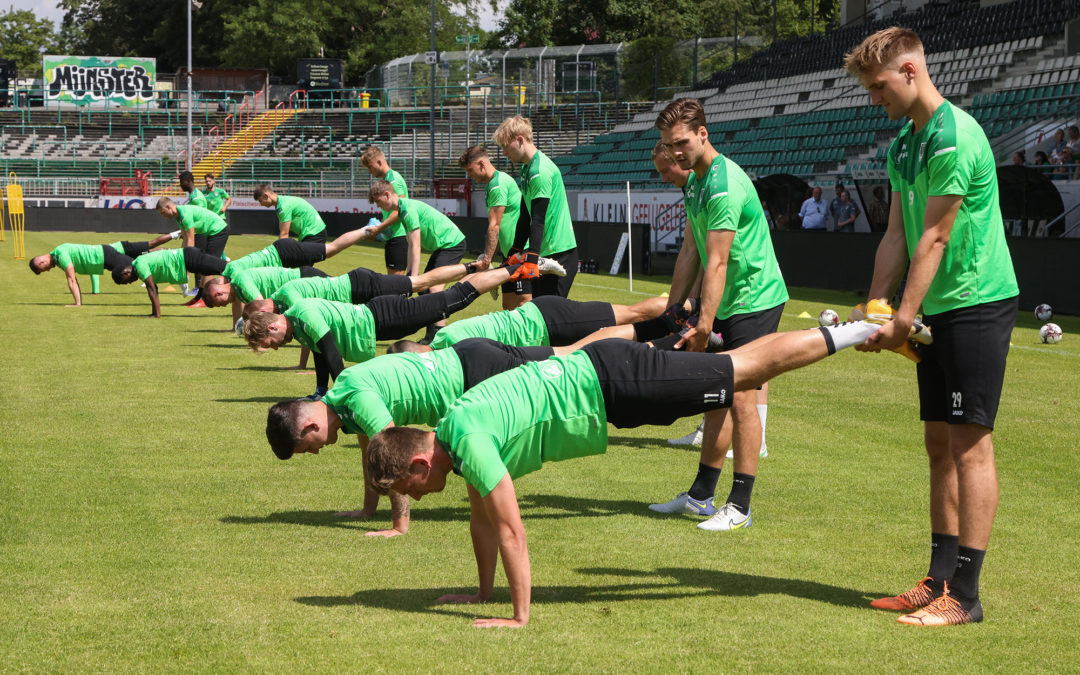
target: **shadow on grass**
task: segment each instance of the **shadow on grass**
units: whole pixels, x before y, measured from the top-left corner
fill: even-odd
[[[721,571],[686,568],[658,568],[654,570],[638,570],[614,568],[584,568],[576,571],[583,574],[625,577],[638,580],[606,585],[568,585],[536,586],[532,587],[532,602],[538,604],[573,603],[607,603],[629,600],[635,601],[724,596],[731,597],[749,597],[767,595],[785,595],[845,607],[869,609],[869,600],[879,594],[810,581]],[[475,589],[454,588],[438,589],[401,588],[364,590],[347,596],[304,596],[293,599],[298,603],[312,606],[327,607],[356,605],[401,611],[461,615],[470,613],[432,607],[436,598],[449,593],[474,593]],[[509,598],[509,591],[496,592],[492,602],[506,602]],[[475,616],[490,616],[488,612],[478,611]]]
[[[283,401],[295,400],[299,397],[288,398],[290,397],[272,396],[255,396],[257,397],[243,398],[223,398],[215,399],[216,402],[227,403],[251,403],[255,402],[264,403],[277,403]]]
[[[373,526],[367,528],[362,525],[368,520],[340,515],[333,511],[316,511],[304,510],[273,513],[266,516],[227,516],[220,519],[223,524],[287,524],[338,528],[362,531],[367,530],[372,531],[386,528]],[[377,513],[373,520],[379,524],[384,518],[379,518]]]
[[[184,347],[201,348],[237,349],[241,349],[245,351],[250,351],[249,347],[244,342],[234,342],[232,343],[218,343],[196,344],[189,344],[183,345]]]
[[[663,449],[665,450],[692,449],[696,455],[700,449],[700,445],[690,446],[675,446],[668,444],[664,438],[646,438],[615,436],[608,436],[608,445],[615,445],[624,446],[642,449],[654,450]]]
[[[299,371],[291,370],[287,367],[283,366],[253,365],[246,366],[226,367],[222,366],[215,368],[218,370],[235,370],[248,371],[271,372],[297,372],[304,373],[307,371]],[[314,374],[313,370],[310,374]]]

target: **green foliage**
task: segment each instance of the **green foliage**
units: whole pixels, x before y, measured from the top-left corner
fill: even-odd
[[[12,7],[0,14],[0,57],[14,60],[21,77],[40,77],[42,64],[41,58],[55,43],[54,27],[51,21],[37,18],[31,10],[16,10]]]
[[[628,45],[624,62],[623,80],[625,84],[625,94],[627,98],[648,99],[654,98],[654,90],[659,98],[663,98],[666,92],[657,90],[663,87],[681,86],[686,84],[683,62],[673,51],[675,39],[667,37],[643,37]]]

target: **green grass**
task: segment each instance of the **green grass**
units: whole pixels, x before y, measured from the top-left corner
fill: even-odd
[[[1066,339],[1054,347],[1037,343],[1037,322],[1025,311],[1016,328],[995,438],[1002,500],[982,578],[985,623],[940,631],[899,626],[894,614],[868,609],[869,598],[904,590],[924,574],[928,556],[927,469],[916,411],[914,369],[900,356],[846,352],[773,381],[768,420],[769,457],[762,462],[754,498],[754,528],[738,533],[702,533],[690,518],[658,516],[644,507],[689,487],[698,455],[666,446],[663,439],[687,434],[695,418],[667,428],[612,429],[608,454],[548,466],[516,482],[530,545],[534,586],[531,622],[524,630],[473,630],[471,618],[510,615],[509,597],[500,571],[494,603],[484,606],[433,605],[435,597],[475,586],[464,483],[459,478],[415,507],[411,533],[388,541],[363,535],[388,523],[386,509],[369,522],[334,517],[334,510],[359,507],[362,486],[357,443],[349,436],[320,455],[275,460],[264,439],[265,409],[272,401],[311,393],[314,377],[280,369],[296,362],[297,348],[256,356],[228,332],[227,310],[185,310],[176,295],[164,294],[163,319],[152,319],[143,289],[103,283],[102,292],[73,309],[60,271],[34,277],[23,261],[12,261],[10,238],[0,246],[4,351],[0,373],[0,670],[9,671],[649,672],[758,671],[1071,671],[1079,658],[1080,572],[1076,516],[1080,319],[1059,317]],[[633,296],[622,279],[582,274],[573,297],[628,303],[665,290],[664,279],[635,279]],[[822,307],[844,311],[857,300],[849,294],[793,288],[781,329],[806,328]],[[121,236],[29,232],[26,249],[31,256],[64,241],[103,244]],[[381,268],[381,249],[357,247],[322,266],[335,274],[359,265]],[[228,248],[232,256],[266,245],[265,237],[235,237]],[[466,314],[491,311],[496,304],[484,296]]]

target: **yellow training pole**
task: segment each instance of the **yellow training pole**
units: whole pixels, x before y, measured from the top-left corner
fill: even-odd
[[[11,180],[6,189],[6,194],[8,205],[7,211],[13,238],[14,259],[19,260],[25,259],[24,221],[25,217],[22,186],[17,183],[17,176],[15,172],[11,172],[9,176]]]

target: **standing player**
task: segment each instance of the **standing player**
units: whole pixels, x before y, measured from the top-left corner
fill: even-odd
[[[429,272],[435,268],[459,264],[465,252],[465,237],[458,227],[444,214],[437,209],[421,201],[399,196],[388,181],[376,181],[369,190],[369,200],[384,211],[396,213],[406,233],[410,274],[416,275],[420,268],[421,250],[429,251],[430,255],[424,271]],[[428,343],[445,324],[445,320],[439,320],[428,327],[423,342]],[[443,284],[430,287],[429,292],[443,291]]]
[[[624,340],[602,340],[568,355],[524,365],[488,379],[461,395],[430,433],[406,427],[389,428],[373,436],[367,451],[368,477],[377,492],[393,491],[420,500],[424,495],[444,489],[448,476],[455,472],[465,478],[471,509],[470,529],[480,586],[476,595],[443,595],[437,602],[465,603],[486,602],[492,597],[497,562],[500,555],[510,590],[513,618],[478,619],[474,626],[524,626],[530,618],[531,574],[527,544],[513,481],[542,467],[544,463],[606,452],[608,422],[621,429],[648,424],[666,425],[683,416],[699,414],[732,405],[732,392],[751,390],[779,374],[817,361],[841,349],[861,343],[880,326],[866,321],[767,336],[723,355],[664,351]]]
[[[684,198],[690,235],[685,238],[678,257],[688,260],[676,263],[669,300],[679,303],[686,299],[695,283],[699,264],[703,267],[700,314],[702,319],[685,334],[681,346],[692,351],[704,351],[712,332],[722,335],[725,349],[735,349],[776,330],[788,296],[772,246],[768,226],[754,186],[739,166],[719,153],[710,143],[703,106],[697,99],[685,98],[672,101],[657,118],[661,139],[679,166],[691,171]],[[665,503],[649,506],[657,512],[711,515],[697,527],[708,530],[733,530],[751,526],[750,501],[761,448],[761,428],[754,391],[739,391],[730,406],[731,425],[727,425],[728,409],[716,410],[706,415],[701,457],[696,478],[688,491]],[[716,509],[712,500],[730,442],[734,450],[733,484],[725,505]]]
[[[504,259],[508,258],[515,239],[522,199],[520,190],[511,176],[495,169],[485,148],[478,145],[466,149],[460,156],[458,162],[472,181],[486,185],[486,206],[488,210],[488,228],[486,233],[484,253],[477,259],[492,262],[497,248]],[[510,282],[503,290],[503,310],[513,310],[532,299],[531,282],[527,281]]]
[[[532,281],[532,296],[556,295],[568,297],[578,266],[577,244],[562,177],[558,167],[534,145],[531,121],[520,116],[514,116],[503,121],[494,133],[493,139],[511,162],[521,165],[519,186],[523,196],[516,232],[508,262],[522,262],[526,265],[523,278]],[[541,279],[535,269],[538,255],[551,258],[563,265],[567,272],[566,277]]]
[[[921,304],[926,325],[932,329],[935,343],[923,349],[917,371],[921,418],[925,424],[924,438],[930,466],[931,561],[926,578],[905,594],[872,602],[874,607],[911,612],[898,618],[903,624],[946,625],[981,621],[979,577],[999,498],[991,433],[1001,393],[1010,336],[1016,318],[1018,287],[1003,231],[993,152],[979,123],[942,97],[930,78],[921,41],[913,31],[894,26],[871,35],[845,58],[845,68],[869,90],[872,104],[881,105],[892,120],[909,119],[888,151],[888,172],[893,193],[888,226],[877,251],[869,298],[890,296],[907,267],[907,282],[894,318],[869,338],[861,349],[875,351],[898,346]]]
[[[105,245],[86,245],[65,243],[58,246],[49,253],[33,257],[29,262],[30,268],[37,276],[57,266],[64,271],[69,289],[75,302],[65,307],[75,307],[82,306],[82,295],[76,274],[86,274],[96,278],[106,271],[132,264],[132,259],[147,252],[154,248],[180,236],[178,231],[170,234],[162,235],[149,242],[133,242],[123,241]]]
[[[225,219],[226,212],[231,204],[231,196],[223,189],[216,186],[216,180],[215,175],[211,173],[207,173],[204,177],[205,187],[205,196],[208,208],[215,213]]]
[[[326,243],[326,226],[318,212],[312,205],[302,198],[285,195],[278,195],[270,186],[263,184],[256,187],[253,194],[255,200],[264,207],[275,209],[279,224],[279,238],[283,239],[293,235],[300,242]]]
[[[385,240],[384,253],[384,260],[388,274],[404,275],[410,273],[414,275],[419,274],[417,269],[409,269],[408,244],[405,230],[400,221],[397,211],[382,210],[382,221],[377,225],[371,227],[372,238],[381,234]],[[361,155],[361,162],[374,178],[390,183],[394,192],[400,197],[409,197],[405,178],[390,168],[384,153],[379,147],[371,146]]]

